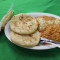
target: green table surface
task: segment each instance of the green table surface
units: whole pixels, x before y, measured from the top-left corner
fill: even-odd
[[[3,29],[0,33],[0,60],[60,60],[60,49],[58,48],[56,48],[48,50],[42,50],[44,51],[41,50],[39,51],[26,49],[21,47],[19,47],[10,42],[6,37],[4,33],[4,31]],[[1,19],[6,13],[10,7],[11,4],[14,3],[14,8],[15,14],[21,13],[36,12],[41,12],[50,13],[60,16],[60,0],[0,0],[0,21]]]

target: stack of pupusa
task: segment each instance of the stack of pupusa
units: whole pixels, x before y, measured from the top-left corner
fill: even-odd
[[[42,37],[53,40],[58,41],[60,41],[60,18],[57,18],[49,16],[37,16],[39,17],[34,17],[38,20],[39,24],[39,28],[38,29],[41,33],[42,31],[41,36]]]
[[[38,30],[37,31],[38,25],[38,24],[37,20],[33,17],[29,15],[25,14],[18,14],[14,16],[13,16],[10,22],[10,27],[12,31],[10,35],[11,37],[11,41],[17,44],[17,45],[24,46],[29,46],[27,47],[31,46],[34,46],[39,44],[40,40],[40,34]]]

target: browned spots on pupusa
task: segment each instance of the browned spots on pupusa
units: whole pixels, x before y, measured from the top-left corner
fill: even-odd
[[[27,26],[30,28],[33,26],[31,25]]]
[[[56,18],[51,16],[39,16],[34,18],[36,18],[36,19],[40,18],[44,18],[43,19],[48,21],[51,20],[51,21],[56,20]]]
[[[43,16],[44,19],[48,21],[48,20],[52,20],[50,21],[55,20],[56,20],[56,18],[51,16]]]
[[[15,21],[14,24],[17,28],[18,25],[17,24],[17,21]]]
[[[33,19],[35,18],[31,16],[26,14],[27,15],[23,14],[20,14],[22,15],[18,18],[23,22],[28,22],[32,20]]]

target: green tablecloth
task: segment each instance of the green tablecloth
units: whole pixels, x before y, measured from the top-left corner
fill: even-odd
[[[60,60],[60,49],[58,48],[56,48],[48,50],[38,51],[25,49],[17,46],[10,42],[6,37],[3,30],[0,32],[0,60]],[[0,19],[1,19],[10,7],[10,6],[13,1],[14,5],[14,8],[15,14],[21,13],[32,12],[45,12],[55,14],[60,16],[60,0],[12,0],[14,1],[10,0],[0,0]]]

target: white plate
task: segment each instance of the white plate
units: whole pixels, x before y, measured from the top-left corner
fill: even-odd
[[[53,45],[38,45],[40,46],[28,47],[23,47],[25,48],[37,50],[42,50],[49,49],[57,47]],[[9,22],[8,22],[5,27],[5,31],[4,29],[5,33],[5,34],[9,41],[11,41],[13,43],[10,38],[10,34],[11,30],[9,24]],[[26,13],[29,14],[35,17],[36,16],[45,16],[43,15],[48,16],[52,16],[57,18],[58,17],[59,19],[59,16],[57,16],[52,14],[46,13]],[[22,47],[22,46],[21,45],[21,47]]]

